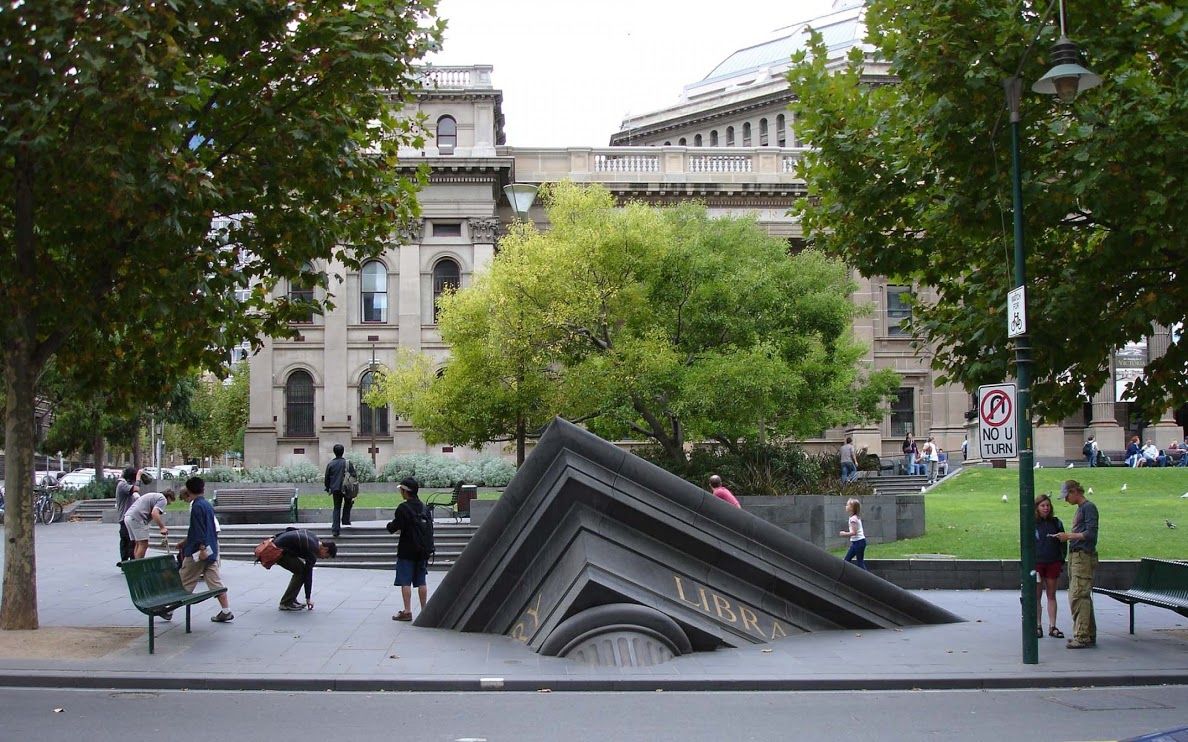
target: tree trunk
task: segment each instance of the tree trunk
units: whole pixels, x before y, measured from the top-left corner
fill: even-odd
[[[142,454],[140,433],[141,431],[139,423],[134,434],[132,442],[132,467],[138,470],[141,468]]]
[[[38,629],[33,501],[34,442],[35,438],[35,381],[37,374],[33,367],[32,339],[19,337],[12,340],[4,351],[4,380],[7,399],[5,422],[6,444],[6,467],[5,480],[6,498],[3,593],[0,609],[0,630]]]
[[[516,427],[516,456],[517,468],[523,465],[526,455],[526,423],[522,416],[517,418]]]
[[[104,471],[105,467],[104,463],[105,451],[105,441],[103,436],[101,434],[94,436],[92,448],[94,461],[95,477],[95,482],[102,482],[104,478]]]

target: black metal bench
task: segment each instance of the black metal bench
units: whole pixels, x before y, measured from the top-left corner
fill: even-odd
[[[435,517],[432,512],[439,507],[446,510],[448,515],[454,518],[456,523],[460,523],[462,515],[458,508],[460,496],[463,484],[459,483],[454,486],[454,488],[448,500],[442,500],[443,492],[425,494],[424,503],[430,509],[431,517]]]
[[[1116,590],[1094,587],[1093,592],[1102,594],[1128,604],[1130,615],[1130,634],[1134,634],[1134,606],[1139,603],[1151,605],[1171,610],[1183,616],[1188,616],[1188,562],[1143,558],[1140,563],[1134,585],[1128,590]]]
[[[272,487],[270,488],[235,488],[215,490],[211,502],[216,513],[288,513],[289,522],[297,522],[298,498],[298,489],[291,487]]]
[[[226,587],[199,593],[190,593],[183,588],[176,559],[170,555],[123,561],[119,564],[125,575],[133,603],[138,610],[148,616],[149,622],[148,634],[150,655],[155,651],[154,618],[164,616],[183,606],[186,610],[186,632],[191,633],[191,615],[190,606],[225,593]]]

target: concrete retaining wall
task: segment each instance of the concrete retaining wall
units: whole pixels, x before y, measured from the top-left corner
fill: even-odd
[[[1019,590],[1020,584],[1018,560],[903,559],[889,559],[875,560],[867,559],[866,563],[871,572],[901,587],[909,589],[972,589]],[[1101,561],[1095,575],[1094,586],[1112,589],[1127,589],[1132,585],[1137,574],[1138,561]],[[1061,576],[1058,585],[1059,590],[1067,590],[1067,570]]]
[[[827,495],[791,495],[787,496],[744,496],[738,498],[743,509],[789,532],[822,548],[836,547],[844,543],[837,532],[848,529],[848,516],[845,509],[847,498]],[[923,535],[925,528],[924,496],[919,494],[903,495],[872,495],[859,497],[864,531],[869,543],[882,543]]]

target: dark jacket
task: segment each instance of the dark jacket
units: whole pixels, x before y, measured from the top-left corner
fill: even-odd
[[[198,496],[191,503],[189,525],[184,547],[182,551],[183,556],[190,556],[196,560],[199,549],[204,544],[207,548],[208,553],[207,562],[213,562],[218,560],[218,539],[213,508],[204,496]]]
[[[306,600],[309,600],[312,590],[312,584],[313,570],[318,558],[318,552],[321,545],[319,539],[310,531],[303,529],[294,529],[284,531],[273,538],[274,544],[283,550],[285,555],[297,557],[305,561],[304,576],[304,591]]]
[[[1052,517],[1045,520],[1037,518],[1035,530],[1036,537],[1035,556],[1036,563],[1052,563],[1065,561],[1066,544],[1055,538],[1052,538],[1052,534],[1063,532],[1065,528],[1059,518]]]
[[[343,491],[343,482],[346,472],[349,470],[351,474],[357,476],[352,463],[341,457],[336,457],[329,462],[326,468],[324,479],[324,487],[326,492],[333,494],[341,494]]]
[[[397,550],[397,557],[420,561],[427,559],[420,552],[412,537],[411,532],[414,527],[414,516],[420,514],[426,507],[422,501],[415,497],[411,497],[396,507],[393,520],[386,525],[389,533],[400,533]]]

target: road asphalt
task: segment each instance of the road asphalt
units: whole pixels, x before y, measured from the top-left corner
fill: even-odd
[[[598,668],[537,654],[509,637],[420,628],[390,619],[401,603],[390,572],[318,567],[312,592],[316,610],[291,613],[276,609],[290,573],[244,562],[223,562],[222,571],[235,619],[224,625],[208,620],[219,609],[214,599],[193,607],[193,632],[187,635],[181,610],[170,623],[157,621],[156,654],[149,655],[145,635],[99,658],[81,658],[67,645],[53,658],[0,657],[0,686],[377,691],[557,690],[851,690],[1024,688],[1188,684],[1188,619],[1147,605],[1136,608],[1136,634],[1128,634],[1128,607],[1100,595],[1095,600],[1099,637],[1096,649],[1067,650],[1063,639],[1040,639],[1038,664],[1024,664],[1017,591],[918,591],[921,596],[967,619],[963,623],[891,630],[836,631],[794,635],[767,645],[696,653],[648,668]],[[131,605],[122,571],[115,566],[119,534],[112,524],[62,523],[36,527],[40,626],[44,627],[147,627],[147,619]],[[1059,597],[1059,627],[1072,636],[1064,592]],[[442,575],[430,572],[430,594]]]

